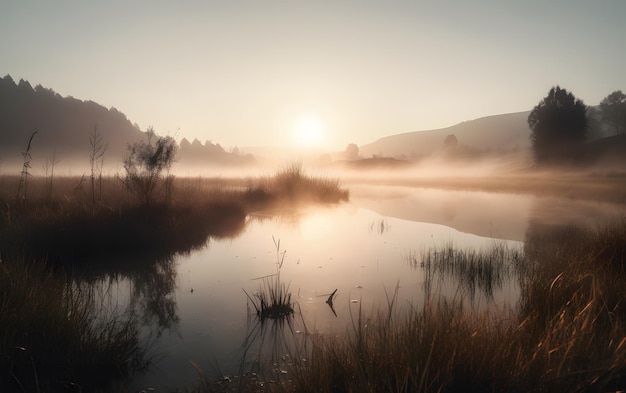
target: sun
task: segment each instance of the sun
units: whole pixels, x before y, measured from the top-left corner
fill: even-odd
[[[307,115],[302,115],[296,119],[294,129],[294,138],[297,145],[304,147],[319,147],[324,142],[325,134],[325,126],[320,117],[314,114],[305,114]]]

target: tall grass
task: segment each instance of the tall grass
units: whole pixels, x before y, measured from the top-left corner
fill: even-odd
[[[130,269],[121,262],[152,263],[159,270],[158,261],[167,261],[172,255],[205,246],[210,237],[234,237],[244,229],[249,211],[279,206],[278,201],[296,204],[300,195],[309,203],[335,201],[330,197],[332,182],[328,186],[300,173],[286,179],[281,175],[259,181],[272,187],[262,191],[263,199],[255,200],[242,184],[211,180],[173,179],[170,203],[141,206],[117,177],[99,178],[97,204],[93,193],[85,190],[83,177],[28,178],[28,193],[20,176],[1,176],[0,179],[0,274],[0,388],[28,391],[56,391],[67,383],[82,391],[98,389],[113,380],[129,376],[142,360],[137,341],[137,316],[120,319],[99,309],[97,300],[88,289],[90,273],[126,274]],[[267,281],[258,298],[262,320],[293,314],[290,292],[277,275],[274,281]],[[152,315],[159,319],[159,326],[176,322],[176,316],[167,298],[150,302]],[[286,195],[288,189],[299,189],[297,193]],[[164,277],[166,285],[175,282]],[[14,198],[16,188],[21,198]],[[62,271],[73,273],[66,277]]]
[[[261,178],[260,180],[250,182],[246,191],[246,199],[252,202],[265,202],[271,205],[279,205],[298,203],[337,203],[349,200],[349,191],[341,187],[338,179],[316,177],[306,174],[301,163],[291,163],[278,170],[273,176]]]
[[[52,256],[51,260],[83,259],[114,252],[125,255],[151,250],[165,256],[169,253],[185,252],[205,245],[209,237],[233,237],[245,227],[246,217],[252,211],[301,203],[322,203],[335,202],[347,198],[347,191],[339,188],[337,181],[318,179],[304,175],[299,167],[292,167],[271,177],[256,180],[252,188],[213,179],[198,180],[173,179],[171,201],[167,204],[140,205],[126,190],[120,179],[113,177],[99,179],[101,187],[97,204],[93,204],[93,195],[85,191],[79,178],[55,178],[54,194],[45,178],[32,178],[29,183],[28,205],[15,203],[5,187],[0,190],[0,249],[9,249],[36,257]],[[20,179],[16,177],[2,177],[2,184],[17,186]]]
[[[104,301],[86,287],[71,283],[60,272],[51,272],[42,261],[32,262],[17,258],[2,257],[0,266],[0,391],[63,391],[69,387],[84,391],[111,388],[111,384],[129,378],[146,364],[138,342],[138,328],[134,315],[103,309]]]
[[[527,244],[527,255],[519,263],[518,270],[522,275],[522,293],[519,307],[495,311],[479,311],[466,307],[461,299],[448,300],[432,297],[420,310],[410,305],[402,307],[391,301],[388,309],[371,318],[365,318],[359,310],[352,327],[343,339],[321,338],[316,341],[308,361],[296,365],[293,392],[376,392],[383,391],[406,392],[538,392],[553,391],[586,392],[625,390],[626,384],[626,329],[623,302],[626,286],[623,266],[625,259],[626,219],[609,226],[593,231],[548,229],[542,233],[532,234]],[[471,266],[480,266],[453,251],[448,251],[447,263],[456,260]],[[490,259],[497,262],[501,256],[496,249]],[[559,239],[556,243],[548,239]]]
[[[408,262],[415,268],[421,268],[425,274],[426,297],[428,298],[435,280],[440,283],[450,279],[460,287],[466,295],[474,300],[477,291],[489,299],[493,298],[495,291],[501,288],[504,282],[514,279],[524,266],[523,261],[524,257],[522,249],[507,246],[503,243],[494,243],[487,249],[482,250],[472,249],[457,249],[450,243],[441,247],[427,250],[419,257],[414,253],[407,256]]]

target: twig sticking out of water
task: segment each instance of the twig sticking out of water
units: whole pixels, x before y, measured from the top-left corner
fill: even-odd
[[[335,289],[330,295],[326,301],[326,303],[332,306],[333,304],[333,300],[335,295],[337,291],[337,289]]]
[[[337,291],[337,289],[335,289],[330,295],[326,301],[334,315],[337,317],[337,314],[334,308],[333,301]]]

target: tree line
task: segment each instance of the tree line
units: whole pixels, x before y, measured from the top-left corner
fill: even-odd
[[[587,106],[570,92],[557,85],[551,88],[547,95],[534,107],[528,117],[528,124],[531,130],[531,143],[535,161],[539,164],[566,163],[570,164],[575,163],[583,145],[588,136],[593,109]],[[598,113],[601,120],[610,127],[612,133],[616,135],[626,135],[626,95],[620,90],[616,90],[603,99],[600,103]]]

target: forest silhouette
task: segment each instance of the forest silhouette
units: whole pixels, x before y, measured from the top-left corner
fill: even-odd
[[[127,155],[128,146],[145,139],[145,133],[138,125],[131,122],[124,113],[113,107],[107,108],[95,102],[88,100],[83,101],[70,96],[63,97],[51,89],[38,85],[33,88],[28,81],[21,79],[17,84],[9,74],[0,79],[0,159],[0,164],[6,169],[19,165],[22,159],[22,154],[31,135],[36,132],[31,151],[35,168],[40,168],[49,160],[54,159],[62,167],[71,167],[77,165],[86,167],[91,135],[96,127],[106,149],[103,156],[105,166],[118,167]],[[179,151],[181,164],[191,165],[216,164],[252,164],[256,161],[253,156],[240,154],[237,148],[227,151],[218,144],[207,141],[203,144],[197,140],[190,142],[183,137]]]

